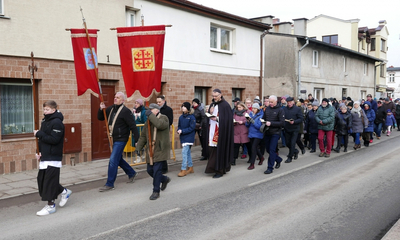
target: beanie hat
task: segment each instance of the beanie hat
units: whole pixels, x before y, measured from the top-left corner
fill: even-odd
[[[253,103],[252,108],[253,109],[260,109],[260,107],[258,103]]]
[[[391,112],[391,110],[389,109],[387,109],[387,112]]]
[[[199,106],[200,104],[200,100],[196,98],[195,99],[194,98],[192,102],[196,102]]]
[[[325,102],[329,103],[329,99],[325,98],[324,99],[323,97],[322,102],[326,101]]]
[[[283,96],[280,98],[286,100],[287,97]]]
[[[149,109],[156,109],[160,110],[160,106],[159,105],[155,103],[151,103],[149,106]]]
[[[344,103],[340,103],[339,105],[339,109],[344,108],[346,108],[346,105]]]
[[[190,110],[191,104],[188,102],[184,102],[182,105],[182,107],[184,107],[188,110]]]
[[[347,105],[348,106],[353,107],[353,102],[351,101],[349,101]]]
[[[314,101],[312,104],[312,106],[319,106],[319,102],[318,101]]]
[[[143,100],[141,99],[137,99],[136,102],[140,104],[142,107],[143,103]]]

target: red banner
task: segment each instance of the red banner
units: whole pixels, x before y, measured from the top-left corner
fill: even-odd
[[[153,92],[158,93],[161,91],[161,83],[165,29],[164,24],[159,26],[151,26],[131,27],[117,28],[117,32],[122,72],[124,80],[126,92],[129,99],[137,90],[146,101],[150,98]]]
[[[97,53],[97,29],[92,29],[88,30],[88,32],[95,60],[92,59],[92,55],[90,49],[85,29],[71,29],[71,36],[73,51],[77,83],[78,91],[78,96],[82,95],[88,90],[90,90],[92,94],[98,97],[100,93],[99,88],[98,82],[95,71],[98,71],[97,66],[98,66]],[[96,65],[95,67],[94,62]]]

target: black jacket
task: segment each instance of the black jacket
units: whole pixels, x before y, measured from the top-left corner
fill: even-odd
[[[400,104],[396,105],[395,117],[396,119],[400,119]]]
[[[266,132],[266,135],[273,135],[277,134],[280,135],[281,133],[281,128],[284,127],[285,123],[285,117],[284,110],[278,105],[274,107],[270,107],[270,106],[265,109],[263,118],[266,122],[267,121],[271,122],[271,124]]]
[[[381,106],[377,109],[376,114],[376,119],[375,117],[374,123],[378,124],[383,123],[386,121],[386,117],[387,113],[384,107],[385,106]]]
[[[167,102],[165,101],[164,105],[160,108],[160,113],[167,116],[169,120],[169,125],[172,125],[173,123],[173,111],[171,107],[167,106]]]
[[[129,138],[130,132],[131,130],[134,137],[135,142],[137,142],[139,138],[138,130],[136,126],[135,119],[132,112],[125,106],[123,104],[119,105],[114,104],[106,109],[106,115],[110,120],[107,124],[112,125],[113,120],[113,116],[109,117],[112,108],[113,110],[112,115],[116,116],[115,115],[120,107],[123,108],[119,114],[115,122],[112,134],[113,142],[119,141],[123,142],[127,142]],[[99,108],[97,118],[101,121],[105,121],[103,111]]]
[[[42,120],[41,126],[40,130],[36,134],[36,136],[39,140],[39,150],[41,153],[41,161],[62,161],[63,149],[64,135],[64,131],[63,116],[61,112],[56,111],[55,113],[46,115]]]
[[[303,121],[303,114],[301,108],[294,105],[290,108],[288,106],[284,108],[285,118],[285,119],[289,120],[293,119],[294,120],[294,124],[290,124],[290,122],[285,121],[285,123],[284,128],[286,132],[295,132],[300,130],[300,125]]]
[[[341,135],[346,135],[348,134],[348,130],[352,127],[352,117],[351,113],[347,112],[343,114],[341,111],[338,111],[336,115],[335,116],[335,128],[336,134]]]
[[[201,127],[205,126],[207,122],[206,123],[206,118],[204,110],[202,106],[200,105],[198,105],[198,107],[194,109],[194,115],[196,120],[196,124],[200,124]]]

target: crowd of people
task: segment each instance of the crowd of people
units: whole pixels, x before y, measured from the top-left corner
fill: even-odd
[[[320,101],[310,94],[307,99],[296,99],[287,95],[279,98],[275,95],[265,96],[262,103],[258,96],[253,100],[247,98],[243,103],[238,97],[233,100],[233,109],[223,96],[220,89],[213,89],[212,94],[212,104],[205,106],[196,98],[189,102],[182,102],[177,131],[182,147],[182,165],[177,177],[183,177],[194,172],[191,151],[197,133],[203,150],[201,160],[208,160],[204,173],[213,174],[213,178],[219,178],[231,170],[231,166],[235,166],[242,147],[241,159],[248,158],[248,170],[254,170],[257,158],[259,166],[264,164],[264,152],[268,153],[267,167],[264,173],[269,174],[280,167],[283,159],[279,154],[279,148],[285,147],[290,148],[284,163],[289,163],[306,153],[307,148],[311,154],[317,152],[317,139],[320,157],[330,158],[332,150],[339,153],[343,147],[343,152],[347,152],[349,145],[349,138],[354,141],[353,149],[358,150],[361,146],[368,147],[376,139],[381,139],[383,132],[389,137],[394,128],[400,131],[400,99],[392,100],[388,98],[374,99],[369,93],[366,100],[355,101],[349,97],[340,100],[324,98]],[[165,175],[168,171],[167,161],[170,157],[170,127],[173,121],[173,111],[167,104],[163,95],[157,96],[157,103],[151,103],[147,109],[142,100],[137,98],[133,111],[124,106],[125,94],[119,91],[114,98],[114,104],[107,107],[102,102],[98,111],[98,121],[108,120],[112,149],[108,169],[108,176],[106,184],[98,190],[102,192],[113,190],[119,166],[128,176],[128,183],[133,183],[138,173],[122,158],[122,153],[130,134],[138,155],[142,155],[146,151],[147,172],[153,179],[153,191],[149,200],[157,200],[160,196],[160,191],[164,191],[171,179]],[[40,197],[48,204],[36,215],[43,216],[56,212],[55,200],[61,195],[59,206],[64,207],[73,191],[60,185],[59,180],[62,156],[64,129],[62,114],[57,110],[57,104],[53,101],[46,101],[43,105],[44,116],[40,130],[35,130],[34,135],[38,138],[40,152],[36,156],[39,161],[38,185]],[[139,134],[136,124],[144,124]],[[277,146],[280,139],[281,145]]]

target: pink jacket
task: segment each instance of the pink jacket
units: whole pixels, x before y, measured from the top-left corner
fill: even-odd
[[[235,113],[233,116],[234,120],[239,121],[243,121],[243,123],[242,124],[236,123],[234,123],[234,143],[245,143],[250,142],[250,139],[248,137],[248,129],[245,124],[246,120],[247,119],[243,116],[237,116]]]

